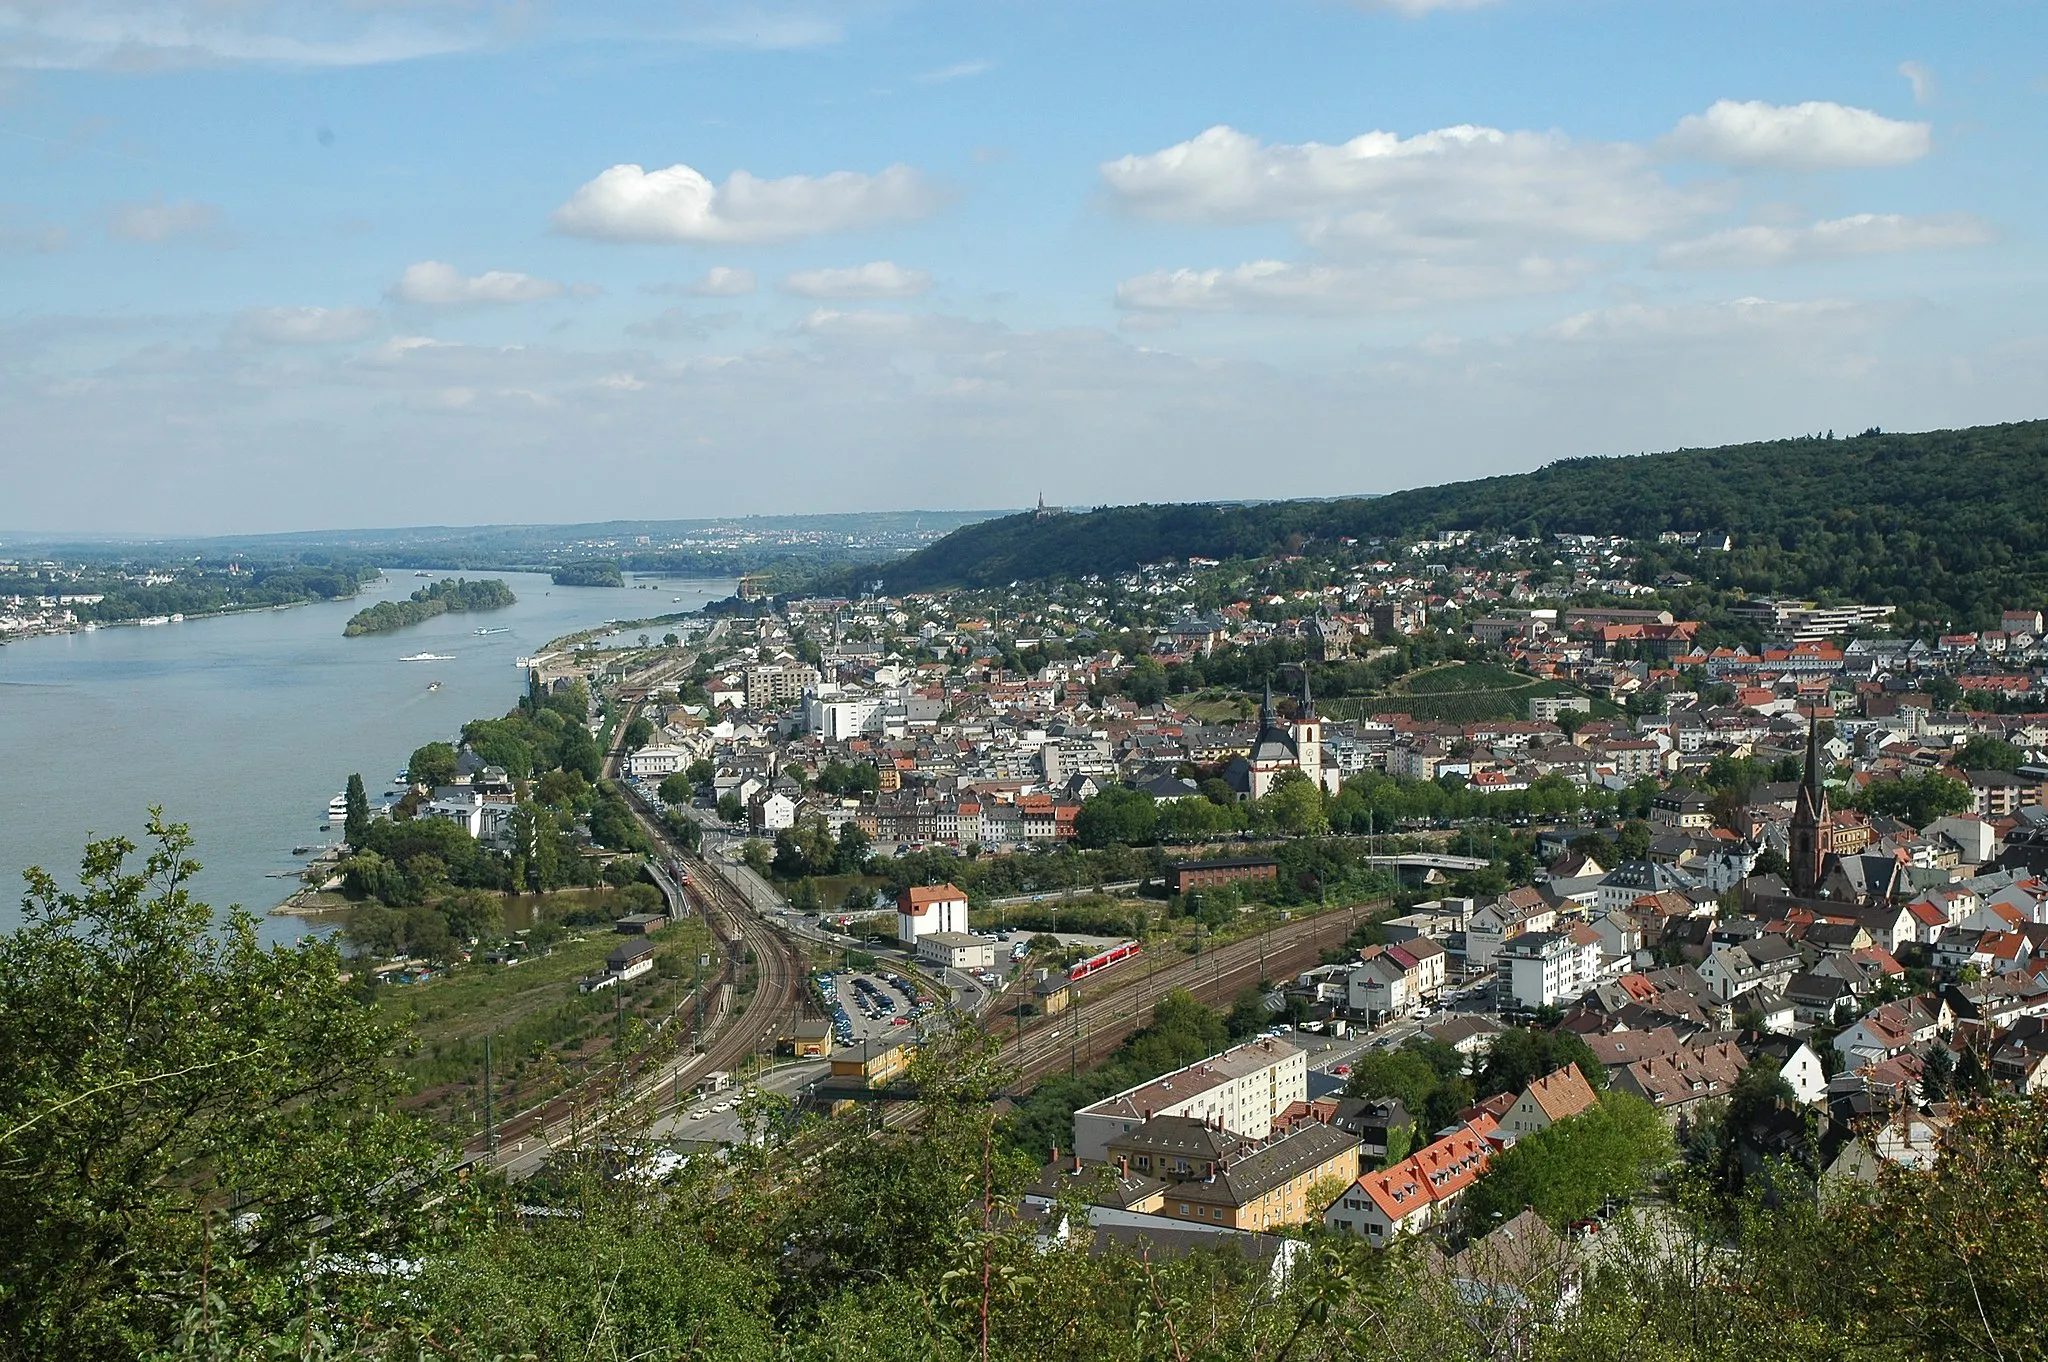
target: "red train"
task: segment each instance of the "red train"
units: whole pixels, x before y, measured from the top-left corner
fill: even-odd
[[[1105,950],[1072,966],[1069,973],[1070,982],[1077,981],[1141,953],[1141,945],[1136,942],[1128,942]]]

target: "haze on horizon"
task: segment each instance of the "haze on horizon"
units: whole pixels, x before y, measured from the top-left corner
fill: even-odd
[[[1968,425],[2048,415],[2040,166],[2048,161],[2048,9],[2023,4],[1741,0],[1717,6],[1600,0],[1305,0],[938,5],[906,0],[622,0],[618,3],[0,0],[0,525],[24,532],[212,534],[378,525],[537,523],[885,509],[1339,495],[1525,469],[1550,459],[1853,429]]]

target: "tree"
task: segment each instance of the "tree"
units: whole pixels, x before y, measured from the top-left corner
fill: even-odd
[[[1155,658],[1143,655],[1120,680],[1119,687],[1125,696],[1141,707],[1157,705],[1165,699],[1167,692],[1167,676],[1165,667]]]
[[[366,846],[370,827],[369,808],[365,786],[359,773],[352,773],[348,779],[345,794],[344,836],[350,847],[359,849]]]
[[[452,784],[458,776],[458,755],[453,745],[444,741],[427,744],[415,750],[408,763],[407,774],[409,782],[414,785],[431,789]]]
[[[2024,753],[2015,745],[2005,740],[1986,734],[1977,734],[1969,738],[1955,753],[1951,760],[1952,765],[1966,771],[1990,771],[2015,772],[2024,759]]]
[[[1346,1089],[1349,1096],[1370,1098],[1397,1098],[1412,1116],[1422,1117],[1441,1077],[1423,1054],[1405,1048],[1393,1051],[1370,1050],[1355,1058]]]
[[[190,836],[152,811],[145,863],[132,867],[135,844],[117,838],[86,847],[79,892],[64,892],[42,869],[30,870],[23,925],[0,942],[0,1233],[0,1334],[15,1357],[130,1357],[170,1338],[210,1269],[215,1297],[261,1304],[245,1294],[256,1280],[302,1272],[314,1245],[343,1258],[397,1250],[412,1234],[414,1197],[439,1181],[442,1147],[424,1126],[394,1111],[402,1030],[380,1020],[342,980],[341,957],[329,942],[263,948],[253,916],[235,910],[216,932],[213,910],[188,896]]]
[[[1754,875],[1773,875],[1789,883],[1790,867],[1785,855],[1774,847],[1767,846],[1756,856],[1750,872]]]
[[[622,745],[626,751],[635,751],[647,745],[655,731],[652,721],[642,715],[636,715],[625,727],[622,739]]]
[[[833,867],[836,873],[848,875],[866,874],[871,860],[871,840],[858,824],[850,820],[842,825],[838,833]]]
[[[687,772],[674,772],[664,777],[657,788],[657,795],[663,803],[675,806],[686,806],[693,802],[695,794],[695,785]]]
[[[716,810],[721,820],[727,823],[737,823],[744,815],[745,811],[737,794],[729,791],[717,799]]]
[[[1262,824],[1288,836],[1308,837],[1325,834],[1329,827],[1321,789],[1295,769],[1282,773],[1267,794],[1256,803],[1255,818]]]
[[[700,757],[690,763],[685,772],[690,783],[697,786],[709,784],[716,778],[716,764],[708,757]]]
[[[1085,848],[1100,848],[1118,844],[1130,846],[1149,844],[1156,839],[1160,813],[1153,797],[1148,792],[1113,786],[1085,800],[1075,818],[1075,834],[1078,844]]]
[[[757,838],[751,838],[743,844],[741,851],[741,858],[744,864],[756,874],[765,878],[768,874],[771,866],[772,852],[768,843]]]
[[[1637,820],[1630,820],[1622,825],[1616,836],[1614,854],[1622,861],[1638,861],[1647,859],[1653,837],[1653,831],[1647,823]]]
[[[681,642],[679,635],[673,632],[668,632],[663,635],[662,641],[665,646],[671,648],[679,646]]]
[[[1475,1233],[1531,1207],[1556,1229],[1595,1213],[1605,1201],[1632,1198],[1676,1156],[1671,1132],[1654,1108],[1632,1094],[1610,1093],[1586,1111],[1519,1138],[1513,1146],[1495,1157],[1470,1193],[1468,1210]]]
[[[1481,1098],[1504,1092],[1520,1092],[1536,1079],[1549,1074],[1567,1064],[1576,1064],[1584,1078],[1597,1091],[1606,1087],[1606,1070],[1586,1042],[1572,1032],[1512,1027],[1493,1039],[1475,1085]]]

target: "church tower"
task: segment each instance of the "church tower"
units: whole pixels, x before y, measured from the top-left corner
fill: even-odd
[[[1295,745],[1298,767],[1308,779],[1320,788],[1323,784],[1321,728],[1310,690],[1306,668],[1304,668],[1302,687],[1296,718],[1291,730]]]
[[[1819,779],[1817,708],[1809,713],[1809,731],[1803,779],[1788,835],[1789,855],[1793,895],[1802,898],[1816,898],[1826,877],[1828,856],[1823,844],[1823,832],[1831,818],[1828,796]]]

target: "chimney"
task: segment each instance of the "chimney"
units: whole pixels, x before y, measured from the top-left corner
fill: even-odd
[[[1083,1171],[1081,1158],[1076,1151],[1073,1157],[1073,1173],[1078,1175]]]
[[[1129,1178],[1129,1160],[1127,1155],[1118,1155],[1118,1164],[1120,1177]]]
[[[1056,1168],[1060,1162],[1060,1152],[1057,1144],[1053,1144],[1051,1151],[1050,1164]]]

